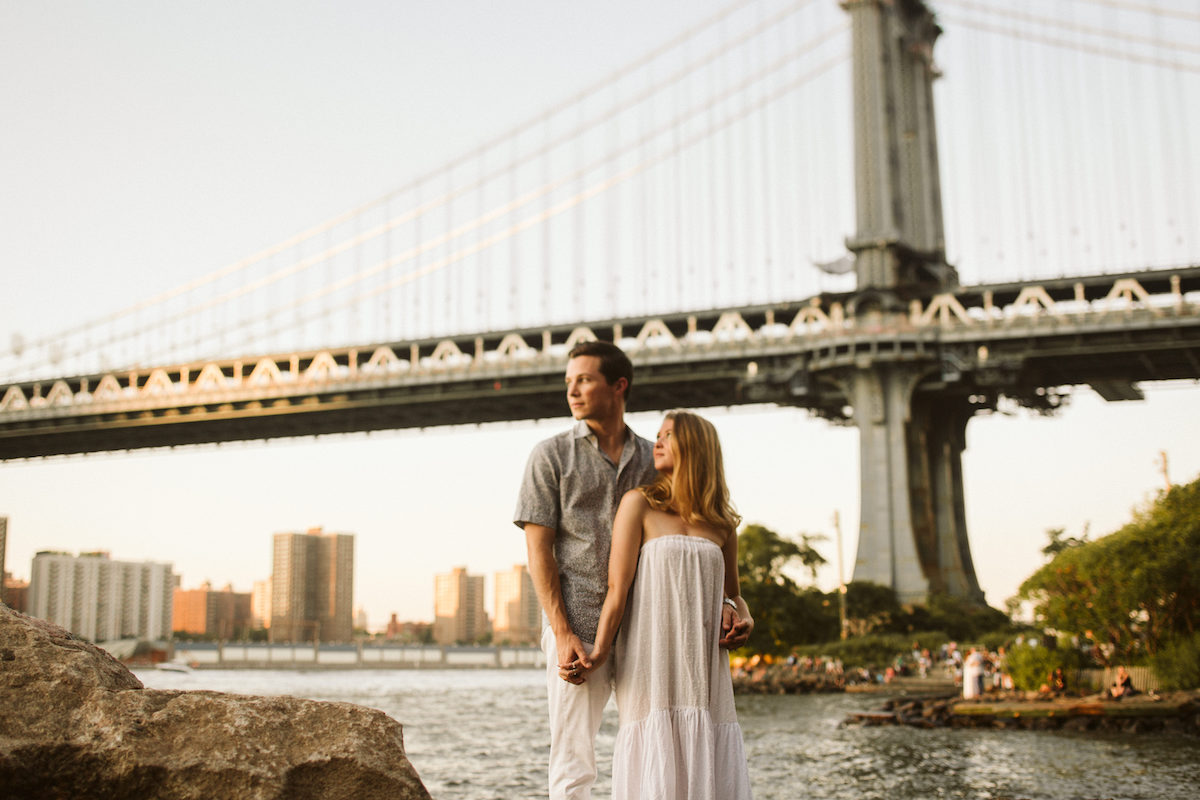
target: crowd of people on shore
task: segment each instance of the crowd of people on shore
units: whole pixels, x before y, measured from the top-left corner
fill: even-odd
[[[832,691],[871,687],[885,687],[903,679],[921,678],[933,683],[952,684],[961,698],[968,699],[992,695],[1010,696],[1018,691],[1008,667],[1008,654],[1004,645],[992,650],[980,645],[964,645],[951,641],[932,649],[915,642],[910,650],[897,654],[884,666],[846,665],[841,658],[794,653],[787,656],[760,654],[732,657],[731,664],[735,690],[754,693]],[[1067,696],[1083,687],[1071,685],[1066,672],[1060,667],[1049,671],[1036,691],[1036,695],[1048,699]],[[1111,684],[1099,694],[1104,700],[1118,700],[1139,694],[1127,669],[1119,665]]]

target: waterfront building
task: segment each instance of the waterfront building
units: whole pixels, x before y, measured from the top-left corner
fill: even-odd
[[[484,576],[472,576],[467,574],[465,567],[456,567],[451,572],[435,575],[435,607],[434,640],[439,644],[473,643],[490,631],[490,627],[484,604]]]
[[[270,640],[274,642],[299,642],[304,641],[347,642],[353,639],[353,575],[354,535],[346,533],[326,533],[318,526],[304,533],[278,533],[274,534]]]
[[[17,579],[12,576],[11,572],[5,572],[3,582],[3,602],[12,610],[28,614],[28,581]]]
[[[269,629],[271,624],[271,602],[272,580],[268,579],[253,582],[251,597],[251,629]]]
[[[392,613],[386,627],[385,634],[385,639],[408,643],[428,643],[433,641],[432,632],[432,623],[426,622],[410,621],[400,622],[396,613]]]
[[[539,642],[541,631],[541,610],[531,578],[526,565],[515,565],[511,570],[494,573],[494,639],[495,643],[532,644]]]
[[[30,615],[51,621],[85,639],[96,642],[127,638],[158,640],[170,638],[173,612],[173,590],[176,580],[170,563],[113,561],[107,552],[100,551],[71,555],[63,552],[41,551],[33,559],[29,588],[28,606]]]
[[[244,638],[251,628],[251,593],[237,593],[230,584],[220,591],[213,591],[211,583],[205,582],[199,589],[185,590],[176,586],[173,597],[173,632],[212,636],[223,640]]]

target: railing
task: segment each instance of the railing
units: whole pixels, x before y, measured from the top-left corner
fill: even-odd
[[[1117,669],[1110,667],[1102,669],[1087,669],[1079,670],[1078,677],[1078,686],[1096,691],[1102,691],[1111,687],[1115,682]],[[1152,668],[1135,666],[1126,668],[1131,678],[1133,686],[1138,692],[1146,692],[1157,691],[1160,686],[1158,679]]]
[[[533,646],[497,645],[493,646],[452,646],[358,642],[351,644],[308,643],[284,644],[215,642],[171,642],[168,660],[185,663],[195,668],[320,669],[381,668],[545,668],[544,652]]]
[[[768,350],[843,337],[924,334],[951,340],[986,332],[989,338],[1022,337],[1033,329],[1076,332],[1174,324],[1183,319],[1200,320],[1200,266],[1146,274],[1146,278],[1115,276],[1019,286],[969,288],[910,302],[906,315],[879,317],[867,313],[856,316],[843,300],[814,297],[802,304],[709,312],[702,328],[697,315],[641,320],[636,335],[627,335],[628,324],[610,323],[603,329],[636,360],[672,354],[682,356],[755,345]],[[474,336],[417,343],[341,349],[111,372],[107,374],[11,384],[0,395],[0,421],[82,412],[103,413],[259,398],[266,402],[300,392],[363,388],[382,381],[420,384],[476,374],[535,368],[550,361],[561,362],[574,343],[598,337],[592,327],[580,326],[567,331],[511,332],[506,335]]]

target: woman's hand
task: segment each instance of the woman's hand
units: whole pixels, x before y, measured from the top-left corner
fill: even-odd
[[[589,673],[596,670],[605,663],[611,651],[611,646],[603,647],[597,645],[593,647],[588,659],[590,664],[587,670]]]
[[[727,603],[722,603],[722,636],[719,642],[720,646],[732,650],[737,649],[745,645],[754,628],[754,622],[744,601],[740,596],[734,602],[739,606],[736,610]]]

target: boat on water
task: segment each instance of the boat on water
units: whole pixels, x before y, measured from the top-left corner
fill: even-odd
[[[156,664],[155,668],[159,670],[183,673],[189,673],[193,672],[193,668],[189,665],[180,661],[163,661]]]

